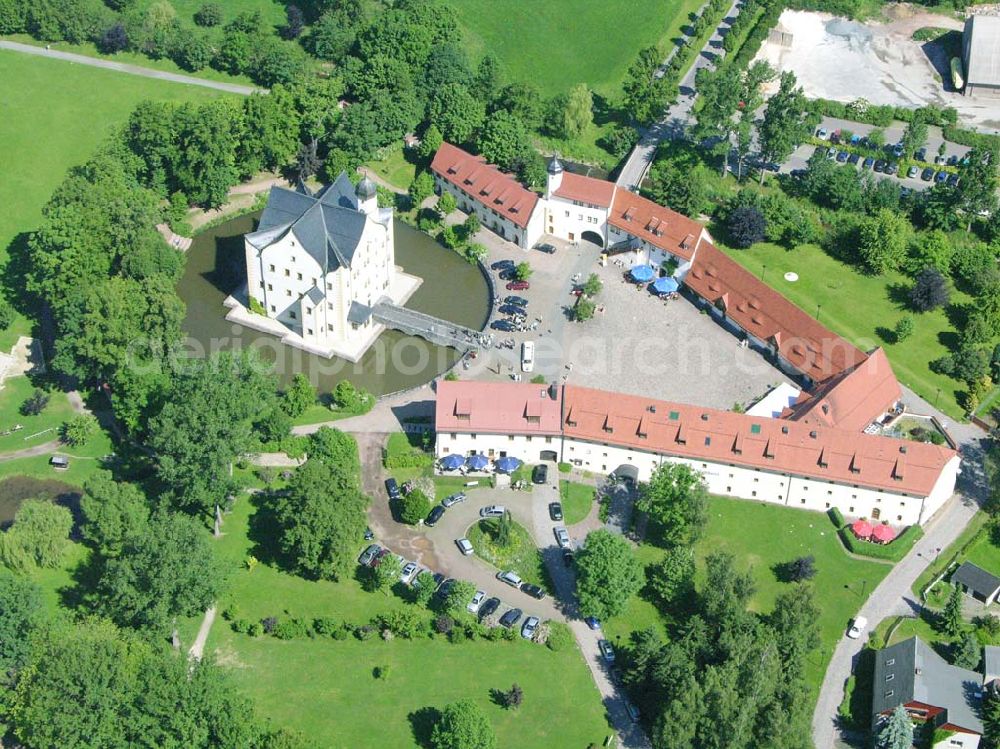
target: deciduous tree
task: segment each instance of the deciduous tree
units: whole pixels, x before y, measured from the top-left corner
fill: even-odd
[[[667,546],[690,546],[700,537],[707,519],[707,491],[700,474],[687,465],[665,462],[656,468],[647,484],[640,484],[640,496],[636,504],[637,509],[648,514]]]
[[[467,698],[447,705],[443,710],[440,719],[434,727],[431,736],[431,744],[434,749],[497,749],[497,739],[486,715],[476,703]]]
[[[589,616],[606,619],[621,613],[630,597],[642,587],[642,572],[631,545],[623,537],[602,529],[589,533],[584,544],[576,556],[577,582],[577,592],[582,611]]]

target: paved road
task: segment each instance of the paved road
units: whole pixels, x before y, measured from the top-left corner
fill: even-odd
[[[936,415],[959,444],[963,458],[962,473],[959,480],[959,492],[924,526],[925,534],[906,557],[898,563],[871,594],[858,613],[868,619],[871,628],[884,618],[901,614],[913,615],[922,607],[911,589],[918,576],[936,559],[938,554],[957,538],[976,513],[988,490],[982,466],[984,433],[975,426],[964,424],[948,424],[951,420],[904,387],[904,400],[910,410],[919,413]],[[851,640],[844,636],[837,645],[827,669],[813,717],[813,740],[817,749],[830,749],[838,745],[837,712],[844,695],[844,686],[865,644],[865,639]]]
[[[696,97],[694,83],[698,70],[702,68],[714,68],[716,61],[725,54],[722,45],[722,38],[728,31],[740,10],[742,0],[735,0],[724,18],[698,55],[693,65],[681,81],[679,100],[665,112],[665,117],[640,134],[639,141],[622,168],[617,181],[618,185],[630,190],[637,190],[653,159],[658,145],[663,139],[682,137],[690,118],[690,113]],[[661,69],[657,75],[663,75]]]
[[[187,75],[172,73],[93,57],[15,42],[0,40],[0,49],[4,49],[106,69],[149,78],[204,87],[235,94],[249,95],[264,90],[256,87],[214,81]]]

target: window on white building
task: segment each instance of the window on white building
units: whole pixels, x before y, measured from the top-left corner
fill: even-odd
[[[287,277],[291,276],[290,275],[290,270],[286,268],[285,270],[284,268],[284,275]]]
[[[276,308],[275,305],[271,305],[270,307],[271,313],[276,312]]]
[[[297,280],[301,281],[302,279],[303,281],[303,277],[301,273],[297,273]]]
[[[268,285],[267,283],[267,290],[269,291],[273,291],[273,285],[269,283]]]

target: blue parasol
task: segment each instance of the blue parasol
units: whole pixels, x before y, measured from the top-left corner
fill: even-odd
[[[505,473],[511,473],[522,465],[522,461],[514,457],[506,456],[498,459],[495,464],[498,471]]]
[[[630,270],[630,274],[634,281],[641,283],[651,281],[655,274],[653,269],[649,264],[633,266]]]
[[[679,286],[676,280],[672,277],[662,277],[655,280],[651,287],[652,291],[657,294],[667,294],[675,292],[678,290]]]
[[[465,462],[466,467],[472,470],[480,471],[487,467],[489,463],[489,459],[485,456],[480,454],[476,454],[468,457]]]
[[[456,470],[462,466],[465,462],[465,458],[461,455],[457,454],[450,454],[440,460],[440,467],[444,470],[451,471]]]

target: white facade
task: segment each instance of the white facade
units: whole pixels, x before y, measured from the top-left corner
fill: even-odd
[[[959,466],[959,456],[953,457],[945,467],[930,495],[920,496],[735,465],[675,457],[653,452],[597,443],[563,436],[438,433],[437,458],[454,453],[465,455],[477,453],[493,457],[508,455],[530,462],[543,461],[542,451],[558,451],[560,460],[583,470],[604,474],[617,470],[621,466],[634,466],[640,481],[648,481],[657,466],[666,461],[688,464],[702,475],[711,494],[759,501],[822,512],[835,507],[848,518],[864,517],[888,522],[893,525],[925,524],[953,493]]]
[[[528,219],[526,227],[519,226],[498,212],[489,208],[457,186],[435,174],[436,193],[448,192],[455,198],[459,209],[468,214],[477,216],[483,226],[523,249],[529,249],[536,245],[543,234],[543,211],[536,206]]]

